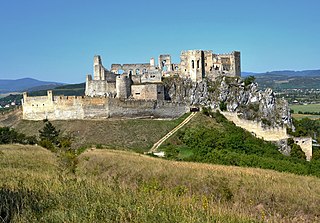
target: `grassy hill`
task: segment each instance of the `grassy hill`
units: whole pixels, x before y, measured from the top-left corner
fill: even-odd
[[[34,146],[10,145],[0,145],[0,167],[1,171],[0,180],[0,217],[6,222],[73,222],[224,222],[314,222],[319,221],[320,189],[320,178],[300,176],[259,169],[232,167],[204,164],[179,162],[163,160],[129,152],[108,150],[90,150],[82,154],[77,160],[76,170],[75,174],[67,173],[61,159],[45,149]]]
[[[62,134],[72,136],[74,141],[73,145],[75,148],[83,146],[94,145],[103,146],[107,148],[120,149],[130,149],[139,152],[144,152],[151,148],[154,143],[156,142],[168,132],[181,122],[186,116],[187,114],[175,120],[127,119],[89,120],[78,120],[56,121],[51,121],[56,128],[61,130]],[[21,120],[14,126],[18,131],[29,135],[38,135],[40,129],[42,129],[44,125],[43,121],[35,121]]]

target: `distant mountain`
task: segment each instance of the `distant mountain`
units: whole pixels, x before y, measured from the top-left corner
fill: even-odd
[[[20,92],[34,90],[42,90],[54,88],[65,84],[63,83],[40,81],[35,79],[29,78],[21,78],[23,79],[12,80],[4,79],[0,79],[0,94],[11,92]]]
[[[255,76],[273,75],[280,76],[290,76],[288,77],[295,76],[320,76],[320,70],[307,70],[299,71],[287,70],[283,70],[281,71],[273,71],[262,73],[247,72],[243,72],[240,74],[244,77],[252,75]]]
[[[255,76],[257,82],[260,88],[264,89],[268,87],[276,90],[287,89],[320,89],[320,70],[310,70],[298,71],[284,70],[282,71],[275,71],[263,73],[242,72],[242,76],[245,77],[251,75]]]

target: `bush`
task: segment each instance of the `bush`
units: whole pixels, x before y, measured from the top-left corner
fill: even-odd
[[[251,75],[247,77],[244,79],[244,83],[246,87],[247,86],[253,83],[254,83],[255,79],[255,77]]]
[[[9,144],[13,143],[28,144],[36,144],[37,142],[37,140],[35,136],[27,136],[24,134],[16,132],[15,130],[8,127],[2,127],[4,128],[0,128],[0,144]]]
[[[292,147],[291,156],[285,156],[278,151],[278,147],[272,143],[256,138],[250,133],[236,126],[227,120],[222,114],[212,112],[206,109],[205,113],[219,123],[223,123],[223,128],[217,128],[200,126],[194,126],[180,131],[178,139],[180,140],[179,146],[173,145],[163,146],[170,159],[198,162],[204,162],[218,164],[251,167],[255,167],[280,171],[284,171],[299,174],[320,176],[320,161],[315,160],[319,155],[315,156],[312,162],[307,162],[305,155],[299,146],[295,144],[293,139],[288,139],[288,145]],[[190,151],[190,155],[186,157],[181,154],[181,147],[185,150]],[[320,151],[319,156],[320,159]]]
[[[305,160],[306,160],[306,158],[305,154],[302,150],[300,146],[296,144],[293,144],[291,147],[291,149],[290,156],[294,158]]]
[[[227,109],[227,103],[225,102],[220,102],[219,107],[221,111],[226,111]]]
[[[50,140],[44,139],[40,141],[39,144],[41,146],[51,151],[55,152],[56,150],[53,144]]]

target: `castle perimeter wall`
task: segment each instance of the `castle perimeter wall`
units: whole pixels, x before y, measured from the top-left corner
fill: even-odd
[[[47,96],[33,97],[28,97],[24,93],[23,106],[23,119],[32,120],[41,120],[45,119],[54,120],[85,119],[103,119],[115,117],[128,118],[151,116],[157,118],[175,118],[180,116],[187,112],[188,109],[186,105],[182,103],[176,103],[159,100],[130,100],[128,99],[124,100],[116,98],[100,97],[68,96],[70,97],[62,96],[55,96],[51,98]]]
[[[286,128],[268,128],[266,129],[262,127],[260,122],[257,122],[248,120],[244,120],[239,118],[236,113],[226,112],[221,112],[228,120],[234,122],[236,126],[238,126],[254,134],[256,137],[261,138],[267,141],[276,141],[285,140],[289,138],[291,137],[287,134]],[[293,138],[295,142],[295,143],[299,145],[306,156],[306,160],[310,162],[312,155],[312,138],[310,137],[295,137]]]
[[[234,122],[236,126],[243,128],[252,133],[258,138],[262,138],[267,141],[278,141],[280,140],[289,138],[288,134],[287,136],[286,128],[270,128],[266,129],[262,127],[260,122],[253,121],[241,119],[237,116],[237,113],[225,112],[221,112],[228,120]]]

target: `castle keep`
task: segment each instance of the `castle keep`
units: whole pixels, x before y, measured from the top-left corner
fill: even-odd
[[[166,77],[180,77],[184,79],[188,79],[195,83],[200,82],[205,78],[212,80],[220,76],[225,76],[240,77],[241,73],[240,64],[240,52],[233,52],[229,54],[215,54],[209,50],[190,50],[181,52],[180,63],[172,63],[171,55],[160,55],[156,64],[155,59],[151,58],[149,63],[131,64],[112,64],[110,71],[104,67],[100,56],[94,56],[93,75],[87,75],[86,82],[85,96],[68,96],[54,96],[50,90],[46,96],[28,97],[27,93],[23,93],[23,118],[30,120],[41,120],[46,118],[52,120],[108,118],[111,117],[143,117],[147,116],[169,118],[177,117],[188,111],[189,107],[186,103],[170,101],[165,95],[165,88],[162,80]]]

